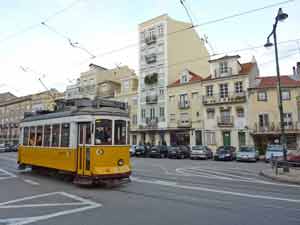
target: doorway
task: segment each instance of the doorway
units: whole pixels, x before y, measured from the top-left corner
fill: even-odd
[[[223,145],[226,146],[230,146],[231,144],[231,138],[230,131],[223,131]]]
[[[90,122],[81,122],[83,123],[78,123],[78,139],[77,158],[77,173],[80,175],[91,175],[90,166],[91,168],[91,154],[90,149],[92,133],[92,127]]]

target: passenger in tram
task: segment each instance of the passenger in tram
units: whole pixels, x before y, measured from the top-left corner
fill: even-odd
[[[95,136],[95,140],[96,144],[111,144],[111,131],[109,131],[109,128],[105,127],[97,127],[96,129]]]

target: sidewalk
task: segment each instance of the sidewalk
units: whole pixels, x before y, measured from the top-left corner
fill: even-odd
[[[260,172],[260,176],[261,175],[268,178],[281,182],[289,183],[294,184],[299,184],[300,186],[300,170],[299,168],[295,169],[291,168],[289,173],[283,173],[283,171],[282,169],[278,169],[278,175],[275,174],[275,169],[274,172],[271,168],[269,169],[263,170]]]

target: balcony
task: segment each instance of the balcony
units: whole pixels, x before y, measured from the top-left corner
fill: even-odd
[[[155,35],[151,35],[153,36],[149,36],[145,38],[145,42],[148,46],[149,45],[156,43],[157,39]]]
[[[147,64],[151,64],[156,62],[157,61],[157,57],[156,54],[151,54],[146,56],[145,55],[145,60]]]
[[[233,116],[222,116],[217,118],[217,122],[219,127],[233,127],[234,123],[233,120],[234,122]]]
[[[180,119],[182,120],[178,120],[177,123],[178,128],[190,128],[192,126],[192,122],[188,119]]]
[[[146,104],[157,104],[158,100],[158,96],[156,95],[154,96],[146,96]]]
[[[156,117],[154,118],[146,118],[146,122],[147,128],[157,128],[158,126],[158,118]]]
[[[242,103],[246,102],[247,98],[246,96],[246,92],[244,90],[243,92],[237,93],[227,93],[229,94],[225,97],[221,97],[218,93],[218,95],[208,96],[203,96],[203,97],[202,101],[203,105],[212,105],[225,104]]]
[[[190,108],[190,104],[189,100],[184,100],[186,101],[179,101],[178,104],[178,108],[181,109],[186,109]]]
[[[146,76],[145,75],[144,82],[147,86],[148,85],[152,85],[157,83],[158,79],[158,73],[153,73],[151,74],[150,74]]]
[[[260,134],[279,134],[281,131],[280,123],[278,122],[272,122],[268,125],[263,126],[259,126],[259,124],[255,123],[254,126],[253,133]],[[284,126],[285,133],[300,133],[300,122],[292,122],[292,121],[290,122]]]

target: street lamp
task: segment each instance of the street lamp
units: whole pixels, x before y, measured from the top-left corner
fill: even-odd
[[[280,76],[280,72],[278,56],[277,39],[276,31],[277,27],[279,21],[283,21],[288,18],[288,14],[284,13],[282,9],[283,8],[279,8],[277,15],[275,19],[275,24],[273,24],[273,28],[272,31],[267,38],[267,41],[264,47],[272,47],[273,45],[274,44],[270,42],[270,38],[272,35],[274,40],[275,56],[276,65],[277,77],[277,84],[278,100],[279,104],[278,105],[280,116],[281,139],[281,142],[283,146],[283,157],[285,162],[287,159],[286,139],[285,135],[284,124],[284,118],[282,100],[281,83]],[[288,172],[289,171],[288,167],[284,167],[284,172]]]

